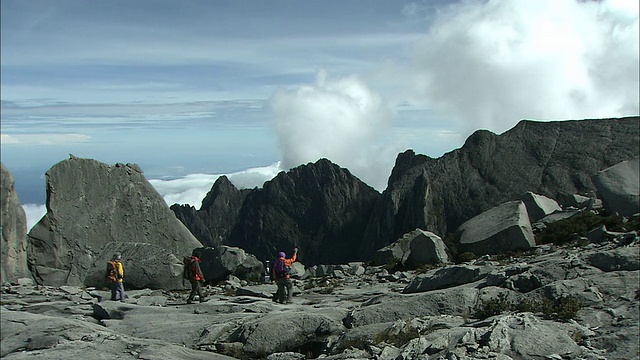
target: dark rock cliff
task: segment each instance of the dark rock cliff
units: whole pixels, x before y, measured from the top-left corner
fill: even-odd
[[[599,171],[622,161],[631,159],[639,154],[639,117],[572,121],[540,122],[523,120],[510,130],[500,135],[484,130],[477,131],[469,137],[463,146],[436,159],[417,154],[410,150],[400,154],[397,159],[386,189],[376,205],[365,234],[368,241],[362,249],[365,256],[416,228],[421,228],[443,236],[448,232],[453,232],[465,221],[486,210],[507,201],[515,200],[528,191],[547,196],[561,202],[570,195],[597,190],[590,178]]]
[[[226,245],[240,247],[262,260],[272,260],[279,251],[285,251],[290,256],[294,247],[301,248],[300,259],[309,265],[321,263],[339,263],[363,258],[358,252],[360,243],[367,240],[362,237],[373,204],[381,194],[354,176],[346,169],[342,168],[325,159],[321,159],[314,163],[310,163],[279,174],[261,188],[239,192],[225,178],[217,181],[203,202],[201,209],[194,213],[175,205],[171,207],[177,215],[197,237],[205,233],[201,240],[215,242],[214,236],[222,237]],[[205,224],[208,230],[199,230],[198,224]]]

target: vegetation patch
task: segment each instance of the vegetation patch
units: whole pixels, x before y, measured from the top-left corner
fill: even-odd
[[[583,307],[580,301],[577,297],[571,296],[564,296],[555,301],[545,298],[539,301],[528,299],[524,299],[515,303],[507,299],[507,295],[503,293],[494,298],[484,301],[476,306],[473,313],[473,317],[477,319],[483,319],[509,312],[526,312],[539,313],[543,314],[545,318],[566,321],[576,318],[577,312]]]
[[[540,233],[536,235],[536,242],[540,244],[549,244],[564,245],[570,243],[578,237],[582,237],[586,236],[588,232],[603,225],[610,231],[621,232],[628,232],[634,230],[639,230],[639,220],[637,217],[627,222],[624,217],[617,215],[607,215],[597,214],[590,211],[586,211],[572,217],[548,224]]]
[[[374,340],[377,345],[384,342],[395,346],[400,347],[406,344],[411,340],[419,337],[420,335],[419,331],[416,327],[410,326],[400,331],[395,331],[393,328],[378,334]]]

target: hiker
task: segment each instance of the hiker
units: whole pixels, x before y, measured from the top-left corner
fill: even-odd
[[[208,301],[204,296],[202,290],[201,282],[204,282],[205,280],[204,276],[201,270],[200,264],[202,261],[200,258],[200,253],[198,249],[194,249],[192,253],[191,257],[185,257],[184,278],[188,279],[191,285],[191,289],[192,289],[187,301],[187,304],[192,304],[194,300],[197,293],[200,303]]]
[[[291,303],[292,293],[292,281],[290,277],[291,270],[291,266],[297,259],[298,248],[295,248],[293,256],[287,260],[285,252],[279,252],[278,257],[273,264],[273,278],[276,280],[278,288],[276,295],[276,301],[280,303]]]
[[[109,283],[111,291],[111,300],[125,302],[125,293],[123,284],[124,272],[124,267],[121,261],[121,255],[117,252],[107,264],[106,278]]]

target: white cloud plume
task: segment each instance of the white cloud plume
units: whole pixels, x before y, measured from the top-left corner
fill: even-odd
[[[438,110],[450,112],[467,123],[467,134],[479,128],[486,128],[498,132],[508,129],[521,119],[573,119],[637,115],[639,111],[638,68],[638,4],[636,0],[624,1],[490,0],[486,1],[466,1],[452,5],[441,12],[423,39],[417,43],[413,68],[408,74],[425,101]]]
[[[318,74],[315,85],[302,85],[296,88],[276,92],[271,99],[275,129],[281,154],[282,167],[286,169],[325,158],[348,169],[366,183],[378,189],[383,189],[398,151],[391,145],[386,145],[381,141],[391,128],[391,114],[382,97],[357,77],[329,78],[323,70]]]

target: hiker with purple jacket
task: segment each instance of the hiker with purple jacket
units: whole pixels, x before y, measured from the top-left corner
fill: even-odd
[[[291,303],[293,285],[290,277],[291,273],[291,266],[297,259],[298,248],[296,246],[293,256],[287,260],[285,252],[279,252],[278,257],[279,258],[274,261],[272,270],[273,274],[273,277],[277,283],[278,289],[276,295],[276,301],[280,303]]]

